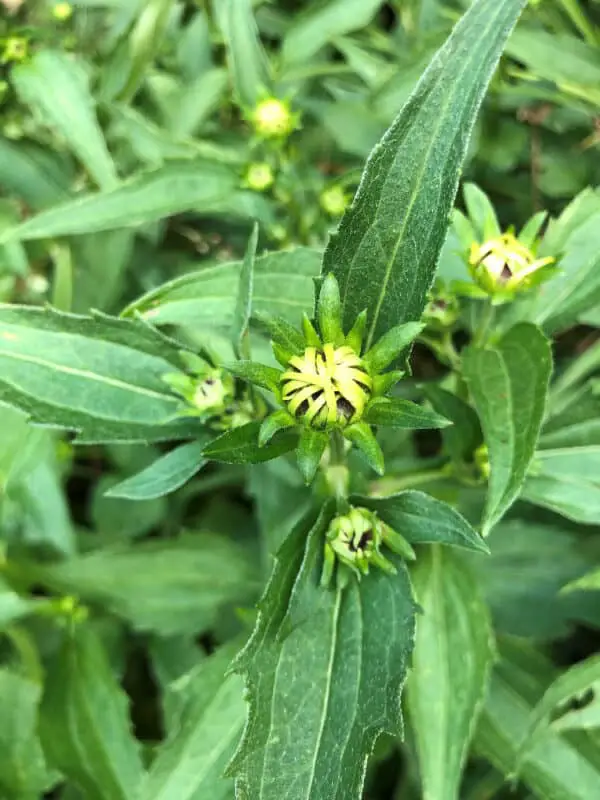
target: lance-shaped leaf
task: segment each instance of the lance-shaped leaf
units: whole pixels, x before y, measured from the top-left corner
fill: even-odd
[[[327,590],[319,588],[324,536],[333,511],[326,505],[307,537],[307,522],[300,523],[284,543],[260,607],[259,619],[251,639],[236,666],[246,674],[250,711],[244,738],[231,766],[240,800],[283,800],[358,800],[361,796],[367,759],[378,736],[384,732],[399,735],[402,729],[400,695],[413,645],[415,607],[406,570],[400,559],[393,558],[399,573],[391,576],[377,569],[360,582],[353,578],[345,589]]]
[[[351,496],[353,505],[366,507],[376,512],[380,518],[412,544],[443,544],[488,553],[488,547],[481,537],[464,518],[451,506],[423,492],[410,490],[382,498],[362,496]]]
[[[93,98],[90,92],[86,72],[72,55],[62,51],[40,50],[29,60],[12,71],[11,79],[21,100],[28,105],[44,125],[50,126],[62,137],[85,166],[97,184],[104,189],[112,189],[118,182],[116,169],[108,151],[101,129],[96,118]]]
[[[143,769],[138,745],[131,731],[126,697],[112,672],[106,655],[99,640],[90,628],[82,626],[69,636],[49,664],[40,712],[40,733],[43,747],[49,762],[55,766],[93,800],[130,800],[134,797],[143,774]]]
[[[252,422],[222,434],[205,447],[204,454],[208,459],[231,464],[238,464],[259,463],[273,459],[293,449],[297,442],[297,434],[293,431],[284,430],[274,435],[268,443],[262,446],[259,445],[260,422]]]
[[[268,58],[262,47],[253,13],[251,0],[225,0],[224,29],[225,42],[237,99],[243,107],[252,108],[256,105],[263,95],[267,94],[271,83]]]
[[[108,190],[78,196],[45,210],[3,233],[2,240],[28,240],[91,233],[135,226],[158,220],[167,216],[192,210],[203,211],[218,210],[219,204],[229,197],[237,185],[238,179],[234,171],[212,162],[190,160],[170,163],[155,170],[140,174]]]
[[[458,24],[450,37],[434,58],[398,117],[370,156],[355,200],[344,216],[325,253],[323,273],[334,272],[340,284],[345,326],[349,327],[365,306],[369,311],[366,348],[395,325],[420,318],[444,240],[470,135],[480,104],[505,42],[526,0],[476,0]]]
[[[120,320],[103,316],[85,317],[61,313],[47,309],[0,305],[0,400],[27,412],[35,423],[79,431],[79,442],[122,441],[147,441],[174,438],[189,438],[199,427],[196,421],[173,419],[182,408],[181,401],[172,394],[163,379],[165,374],[178,372],[177,347],[144,323]]]
[[[48,771],[38,734],[38,710],[41,693],[39,684],[7,669],[1,669],[0,674],[0,715],[2,722],[0,729],[0,797],[5,798],[22,798],[28,800],[42,796],[57,782],[58,774],[53,775]]]
[[[145,469],[129,478],[113,486],[110,490],[106,492],[106,496],[134,500],[146,500],[161,497],[171,493],[179,488],[195,475],[207,462],[202,452],[207,440],[196,440],[180,445],[158,459]]]
[[[235,652],[229,644],[222,648],[174,684],[175,688],[185,685],[185,703],[181,711],[180,721],[167,741],[159,747],[156,758],[144,780],[137,800],[197,800],[204,797],[214,800],[230,800],[233,796],[233,781],[222,776],[242,733],[246,715],[242,681],[239,675],[225,674]]]
[[[235,350],[239,357],[243,359],[245,350],[244,342],[247,332],[251,314],[254,277],[254,269],[259,229],[256,222],[249,239],[241,270],[232,329],[232,339]]]
[[[418,619],[412,672],[407,685],[408,703],[419,759],[423,796],[440,800],[458,800],[462,770],[487,686],[494,655],[493,637],[488,607],[480,596],[479,587],[463,557],[449,549],[434,546],[421,553],[410,573],[417,601],[423,610]]]
[[[415,403],[401,398],[376,398],[368,406],[364,419],[369,424],[386,426],[403,429],[419,429],[442,428],[452,423],[435,412],[422,407]]]
[[[488,449],[491,468],[483,530],[485,536],[517,498],[534,454],[543,417],[552,363],[550,344],[542,332],[531,323],[520,323],[512,328],[496,345],[485,348],[469,347],[463,358],[463,371],[482,425],[484,439]]]
[[[183,534],[175,539],[148,541],[132,546],[122,546],[101,550],[68,560],[43,565],[29,564],[23,566],[24,575],[30,580],[57,592],[73,594],[124,619],[139,631],[151,631],[164,636],[205,631],[213,624],[222,608],[229,604],[244,602],[254,597],[257,586],[256,568],[247,549],[223,536],[203,533]]]

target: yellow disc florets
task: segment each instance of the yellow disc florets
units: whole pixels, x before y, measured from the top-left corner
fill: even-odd
[[[322,349],[308,347],[301,356],[294,356],[289,360],[288,369],[282,374],[281,381],[282,398],[291,414],[311,427],[319,429],[342,427],[359,420],[371,396],[372,382],[364,363],[351,347],[345,346],[336,348],[331,344],[325,344]]]

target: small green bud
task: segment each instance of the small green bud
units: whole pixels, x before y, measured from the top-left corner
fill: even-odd
[[[313,428],[322,430],[337,427],[343,427],[360,419],[371,395],[372,380],[359,356],[350,348],[345,346],[336,348],[328,343],[321,349],[307,347],[302,355],[291,357],[288,368],[281,376],[281,396],[289,411],[296,419]]]
[[[505,233],[498,237],[488,240],[481,245],[473,242],[469,256],[469,269],[474,280],[482,290],[493,297],[495,295],[509,299],[512,294],[527,288],[533,283],[539,282],[542,270],[555,262],[553,257],[536,259],[534,253],[517,239],[512,233]]]
[[[344,213],[350,202],[350,197],[346,194],[341,186],[335,185],[324,190],[321,194],[319,200],[321,207],[328,215],[335,217],[339,217]]]
[[[272,168],[267,162],[257,162],[249,165],[244,180],[244,185],[253,191],[262,192],[267,191],[273,185],[275,178]]]
[[[53,17],[58,21],[63,22],[68,20],[72,16],[73,12],[73,8],[71,4],[67,2],[60,2],[54,5],[52,12]]]
[[[458,320],[460,313],[460,306],[457,296],[446,290],[438,283],[429,294],[428,302],[424,310],[422,320],[431,331],[441,332],[452,328]]]
[[[28,52],[28,42],[26,38],[19,36],[12,36],[5,39],[2,55],[0,58],[0,63],[6,64],[11,63],[21,63],[27,58]]]
[[[346,514],[336,516],[331,522],[326,534],[325,553],[325,562],[322,583],[328,584],[334,571],[332,561],[336,559],[342,564],[350,568],[358,577],[368,574],[371,563],[392,574],[396,572],[395,568],[382,554],[380,549],[385,539],[386,526],[375,513],[364,508],[354,507]]]
[[[249,120],[257,134],[264,138],[284,138],[290,135],[297,126],[298,119],[297,115],[293,114],[288,104],[276,98],[268,98],[258,103],[251,113]]]

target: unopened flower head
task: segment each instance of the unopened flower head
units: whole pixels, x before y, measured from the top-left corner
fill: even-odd
[[[348,346],[336,347],[328,342],[321,348],[307,347],[302,355],[290,358],[287,369],[281,376],[282,397],[290,413],[297,419],[315,428],[343,427],[360,418],[371,395],[372,381],[361,358]]]
[[[260,136],[266,138],[283,138],[289,136],[297,126],[298,121],[297,116],[291,110],[288,104],[276,98],[268,98],[259,102],[250,115],[250,121],[256,133]]]
[[[414,560],[415,554],[410,544],[398,533],[394,531],[380,519],[375,512],[363,507],[351,507],[347,513],[336,515],[331,522],[325,536],[324,564],[321,583],[328,586],[334,574],[336,562],[348,568],[359,577],[368,574],[371,564],[390,574],[396,574],[396,567],[382,554],[381,549],[384,545],[397,554],[408,560]]]
[[[52,11],[53,17],[57,20],[62,22],[68,20],[72,16],[73,12],[73,8],[71,4],[67,2],[60,2],[55,4]]]
[[[324,211],[333,217],[340,216],[344,213],[349,203],[350,199],[341,186],[337,185],[328,188],[321,193],[320,198],[320,204]]]
[[[460,313],[460,305],[458,299],[455,294],[445,289],[441,282],[436,282],[436,284],[430,293],[427,304],[423,313],[423,319],[429,329],[437,331],[442,331],[451,328],[458,320]]]
[[[5,40],[0,63],[6,64],[11,63],[19,63],[25,60],[28,54],[28,44],[27,39],[21,36],[11,36]]]
[[[244,180],[244,185],[253,190],[260,192],[268,190],[273,184],[275,177],[272,167],[266,162],[257,162],[249,165]]]
[[[503,293],[508,294],[528,287],[532,281],[539,279],[541,270],[555,262],[554,257],[536,258],[535,254],[511,233],[505,233],[480,244],[473,243],[469,257],[469,264],[474,280],[487,294]]]

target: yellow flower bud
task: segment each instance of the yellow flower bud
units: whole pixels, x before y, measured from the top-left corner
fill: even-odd
[[[350,198],[340,186],[332,186],[321,193],[320,200],[320,204],[324,211],[330,215],[336,217],[342,215],[348,206]]]
[[[530,277],[540,269],[553,263],[555,259],[551,257],[536,259],[535,255],[511,233],[506,233],[496,238],[490,239],[480,245],[473,243],[469,257],[469,265],[474,279],[482,289],[490,294],[515,291],[528,285]]]
[[[255,131],[261,136],[267,138],[276,138],[289,136],[296,127],[297,120],[287,104],[275,98],[268,98],[258,103],[250,117],[250,121]]]
[[[54,18],[58,21],[62,22],[68,20],[72,16],[73,12],[73,8],[70,3],[66,2],[58,2],[53,8],[52,13]]]
[[[264,192],[274,184],[274,174],[270,165],[265,162],[258,162],[249,165],[244,182],[247,187],[255,191]]]
[[[292,416],[314,428],[344,427],[359,420],[371,396],[372,380],[361,358],[348,345],[336,348],[331,344],[325,344],[321,350],[314,347],[307,347],[301,356],[294,356],[289,360],[288,368],[281,376],[282,398]]]

